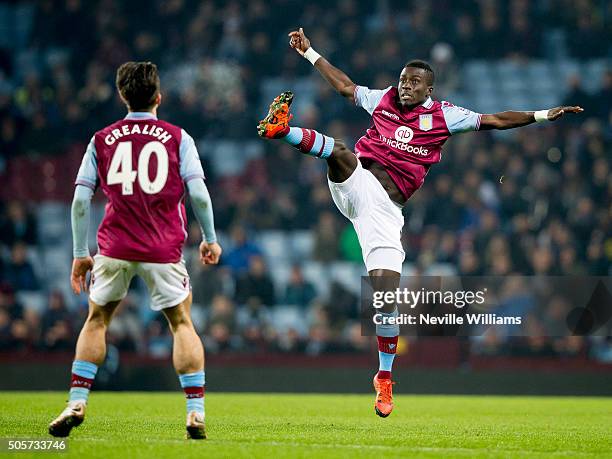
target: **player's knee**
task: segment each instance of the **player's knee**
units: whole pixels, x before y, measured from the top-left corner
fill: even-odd
[[[345,155],[352,153],[351,152],[347,147],[343,141],[339,140],[335,140],[334,142],[334,146],[332,151],[332,155],[339,157]]]
[[[107,327],[110,321],[110,317],[103,311],[99,309],[95,309],[89,312],[86,322],[87,326],[91,328],[103,328],[103,329]]]
[[[166,315],[172,333],[175,333],[181,329],[181,327],[187,327],[192,328],[192,323],[190,318],[185,311],[176,311],[176,313]]]

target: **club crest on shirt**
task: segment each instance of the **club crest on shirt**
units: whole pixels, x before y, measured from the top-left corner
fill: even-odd
[[[428,131],[432,129],[433,125],[433,119],[432,114],[425,114],[419,116],[419,129],[423,131]]]

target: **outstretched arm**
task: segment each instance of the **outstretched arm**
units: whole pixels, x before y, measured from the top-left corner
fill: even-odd
[[[334,66],[326,59],[318,54],[311,46],[310,41],[305,35],[302,28],[297,31],[293,31],[289,33],[290,41],[290,46],[294,49],[301,55],[310,61],[323,77],[338,93],[354,102],[355,83],[342,71]]]
[[[560,118],[566,113],[580,113],[584,111],[580,106],[564,106],[553,108],[549,110],[543,110],[534,112],[508,111],[491,114],[482,114],[479,130],[491,130],[493,129],[502,130],[515,128],[531,124],[535,122],[544,121],[554,121]]]

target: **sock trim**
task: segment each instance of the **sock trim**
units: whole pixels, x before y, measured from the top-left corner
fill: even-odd
[[[316,156],[320,158],[322,155],[325,147],[326,141],[326,137],[324,134],[322,137],[322,145],[319,151]]]
[[[185,395],[187,399],[198,398],[203,398],[205,394],[205,387],[203,386],[199,386],[195,387],[187,387],[183,388]]]
[[[315,142],[316,137],[316,133],[311,130],[302,128],[303,133],[303,137],[301,143],[296,147],[304,152],[309,152],[312,148]]]
[[[77,375],[83,378],[94,380],[98,369],[98,366],[94,363],[81,360],[74,360],[72,366],[71,372],[73,375]]]
[[[389,354],[395,354],[397,350],[398,336],[391,337],[377,336],[378,348],[379,351]]]

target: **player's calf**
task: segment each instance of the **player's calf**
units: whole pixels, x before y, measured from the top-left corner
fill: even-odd
[[[173,355],[173,363],[185,395],[187,412],[186,435],[188,439],[205,439],[205,388],[204,355],[202,343],[196,332],[190,317],[191,295],[189,295],[182,303],[174,307],[163,310],[171,329],[174,338]]]

